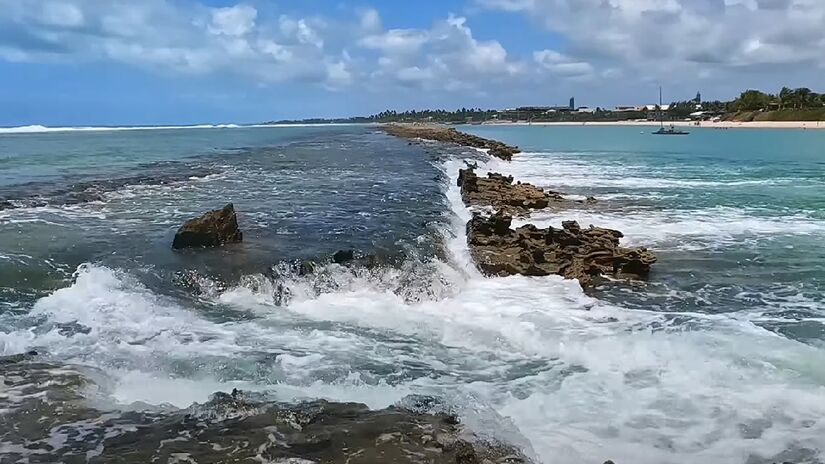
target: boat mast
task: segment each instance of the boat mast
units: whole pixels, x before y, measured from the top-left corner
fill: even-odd
[[[664,128],[663,113],[663,109],[662,105],[663,105],[662,91],[662,87],[660,85],[659,87],[659,113],[660,125],[662,129]]]

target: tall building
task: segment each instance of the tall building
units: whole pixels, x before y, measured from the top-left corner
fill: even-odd
[[[697,104],[701,104],[702,102],[701,92],[697,92],[695,99],[695,103]]]
[[[570,110],[575,110],[575,98],[573,97],[571,97],[569,101],[569,106]]]

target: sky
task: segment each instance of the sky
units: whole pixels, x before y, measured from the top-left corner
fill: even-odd
[[[651,103],[658,99],[658,85],[663,85],[666,101],[690,99],[700,90],[705,99],[730,99],[749,87],[775,92],[785,85],[825,91],[825,0],[284,0],[0,0],[0,126],[248,123],[282,119],[366,115],[386,110],[475,107],[500,108],[527,105],[561,105],[574,95],[578,106],[608,107]]]

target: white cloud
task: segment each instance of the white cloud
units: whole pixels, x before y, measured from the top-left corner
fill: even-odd
[[[399,54],[414,53],[418,52],[421,48],[429,39],[428,35],[425,31],[406,29],[393,29],[387,31],[366,36],[359,40],[359,44],[366,48],[381,50],[391,54]]]
[[[361,38],[357,44],[363,48],[380,52],[376,62],[378,69],[370,74],[374,79],[384,85],[395,83],[403,87],[417,87],[433,90],[455,91],[476,90],[488,85],[521,74],[524,68],[523,63],[512,59],[504,47],[497,40],[479,41],[474,36],[466,18],[450,14],[444,19],[435,21],[430,29],[391,29],[372,33]]]
[[[66,27],[77,27],[84,24],[84,16],[82,11],[76,6],[70,3],[58,2],[52,2],[43,5],[43,13],[41,18],[45,24]]]
[[[206,74],[233,74],[246,76],[259,84],[295,80],[327,86],[331,82],[338,84],[353,81],[348,65],[340,61],[338,49],[327,50],[322,36],[323,22],[317,19],[281,15],[275,22],[260,22],[257,8],[244,4],[215,8],[198,3],[175,0],[109,0],[102,2],[91,0],[0,0],[0,31],[0,58],[10,61],[48,61],[59,62],[116,61],[165,73]]]
[[[251,6],[237,5],[237,6],[214,9],[212,12],[212,23],[209,29],[213,34],[221,34],[233,36],[241,36],[251,32],[254,28],[257,15],[257,10]]]
[[[523,13],[531,20],[563,36],[575,61],[598,63],[606,68],[619,67],[640,69],[661,76],[673,76],[710,68],[736,73],[738,67],[796,65],[803,66],[822,65],[825,61],[825,1],[819,0],[477,0],[478,4],[487,8]]]
[[[280,29],[283,34],[288,37],[293,38],[299,43],[312,45],[318,48],[323,48],[324,42],[319,33],[304,19],[296,19],[283,14],[279,19]]]
[[[546,50],[537,51],[533,53],[534,61],[544,69],[553,74],[564,77],[578,77],[578,78],[590,76],[595,72],[594,68],[590,63],[581,61],[576,61],[571,58],[556,51],[544,49]]]

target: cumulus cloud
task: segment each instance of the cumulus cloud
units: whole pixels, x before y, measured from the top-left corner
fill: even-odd
[[[430,29],[393,29],[376,31],[359,39],[358,46],[380,52],[376,70],[370,74],[373,79],[388,85],[397,84],[401,86],[450,91],[478,89],[486,85],[522,74],[525,68],[523,63],[511,57],[503,46],[497,40],[481,41],[475,38],[466,18],[450,14],[444,19],[436,20]]]
[[[258,10],[252,5],[240,3],[232,6],[214,8],[201,4],[167,0],[149,0],[137,2],[129,0],[0,0],[0,59],[16,61],[42,61],[69,62],[110,60],[159,71],[192,74],[224,73],[248,76],[258,83],[265,83],[295,80],[331,86],[351,81],[347,64],[339,59],[339,50],[325,50],[322,34],[323,22],[315,19],[282,15],[272,23],[261,22]]]
[[[212,23],[208,30],[215,34],[223,34],[233,36],[242,36],[252,31],[255,27],[255,20],[257,16],[257,10],[250,6],[238,5],[231,7],[219,8],[212,10]]]
[[[478,4],[489,9],[523,13],[531,20],[564,37],[574,61],[614,69],[618,67],[644,70],[649,73],[661,76],[712,69],[718,72],[745,72],[737,69],[762,66],[825,66],[825,3],[821,0],[477,0]],[[544,55],[536,61],[551,68],[558,65],[551,55]],[[585,64],[569,65],[570,70],[586,71]]]

